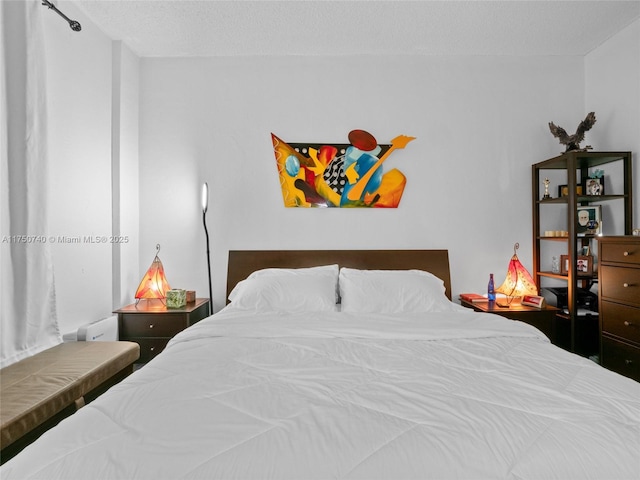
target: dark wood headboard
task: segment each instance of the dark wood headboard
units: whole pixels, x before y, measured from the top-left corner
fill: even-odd
[[[451,284],[448,254],[448,250],[229,250],[227,282],[227,297],[238,282],[245,279],[254,271],[266,268],[297,268],[336,264],[342,267],[365,269],[396,270],[417,269],[427,271],[435,275],[444,281],[447,297],[451,300]]]

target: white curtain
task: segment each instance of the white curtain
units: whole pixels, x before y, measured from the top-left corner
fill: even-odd
[[[2,1],[0,5],[0,226],[0,341],[1,349],[0,368],[61,342],[56,313],[54,279],[50,245],[47,240],[47,172],[48,168],[47,151],[45,49],[41,16],[43,9],[40,0]]]

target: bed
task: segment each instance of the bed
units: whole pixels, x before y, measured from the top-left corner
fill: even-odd
[[[415,251],[234,251],[229,254],[228,293],[231,301],[223,310],[176,335],[158,357],[47,433],[0,468],[2,480],[35,478],[52,479],[200,479],[449,479],[640,479],[640,384],[552,345],[538,330],[526,324],[485,313],[477,313],[452,302],[447,250]]]

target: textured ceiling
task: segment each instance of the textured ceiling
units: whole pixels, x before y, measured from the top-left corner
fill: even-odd
[[[640,17],[640,1],[519,1],[515,0],[493,1],[407,1],[285,0],[281,1],[209,0],[72,0],[87,16],[112,38],[123,41],[135,52],[142,57],[197,56],[279,55],[423,54],[434,55],[584,55]],[[64,0],[57,5],[64,11]]]

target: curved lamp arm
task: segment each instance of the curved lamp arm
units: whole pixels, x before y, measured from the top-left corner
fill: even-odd
[[[206,239],[207,270],[208,274],[209,298],[209,314],[213,314],[212,293],[212,289],[211,270],[210,259],[209,236],[206,221],[206,213],[208,209],[208,184],[205,182],[202,187],[201,202],[203,223]]]

